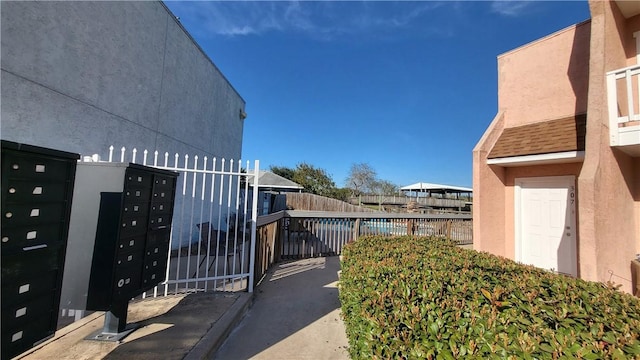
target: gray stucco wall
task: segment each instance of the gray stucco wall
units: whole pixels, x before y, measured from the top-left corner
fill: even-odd
[[[96,153],[106,159],[109,146],[156,150],[163,152],[223,157],[229,159],[240,159],[242,146],[243,121],[239,116],[245,105],[244,101],[227,80],[194,42],[162,2],[13,2],[1,1],[0,5],[1,17],[1,118],[0,135],[3,139],[89,155]]]

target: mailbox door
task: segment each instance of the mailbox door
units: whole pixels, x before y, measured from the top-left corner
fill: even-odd
[[[2,141],[2,182],[0,262],[1,266],[1,324],[2,358],[10,358],[27,350],[55,333],[60,296],[75,172],[79,155],[55,150],[6,141]]]

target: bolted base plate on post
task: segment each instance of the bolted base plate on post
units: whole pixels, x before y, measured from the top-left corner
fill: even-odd
[[[123,331],[116,333],[105,332],[104,329],[99,330],[86,337],[85,336],[85,340],[89,340],[111,342],[121,342],[123,338],[124,338],[139,327],[137,324],[129,324]]]
[[[102,330],[97,331],[84,339],[91,340],[113,342],[119,342],[133,331],[139,326],[135,324],[130,324],[128,325],[126,321],[128,309],[128,302],[123,301],[112,304],[111,309],[105,312],[104,319],[104,324]]]

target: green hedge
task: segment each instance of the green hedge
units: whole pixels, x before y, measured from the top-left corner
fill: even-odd
[[[393,358],[428,358],[443,359],[458,358],[569,359],[640,358],[640,303],[638,299],[599,283],[585,281],[555,274],[488,254],[459,248],[446,239],[406,237],[367,237],[350,244],[344,249],[340,282],[340,298],[352,359]]]

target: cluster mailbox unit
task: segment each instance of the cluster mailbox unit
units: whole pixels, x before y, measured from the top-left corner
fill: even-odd
[[[1,358],[6,359],[18,355],[53,335],[56,329],[65,256],[76,165],[80,155],[7,141],[2,141],[2,182],[1,260]]]
[[[72,289],[87,289],[79,294],[83,297],[75,302],[79,307],[94,310],[106,311],[104,329],[90,337],[95,340],[117,341],[128,333],[133,328],[126,328],[126,317],[129,300],[155,286],[165,278],[166,273],[177,176],[176,172],[134,164],[96,162],[78,163],[69,240],[70,252],[65,272],[72,279],[72,273],[76,278],[75,282],[67,279]]]
[[[88,338],[95,340],[118,341],[135,327],[127,327],[126,318],[129,300],[152,288],[165,279],[167,267],[177,177],[179,173],[135,164],[98,162],[78,162],[79,155],[40,147],[16,143],[2,140],[2,181],[1,277],[2,287],[1,359],[8,359],[25,351],[55,334],[60,309],[97,310],[105,312],[104,328]]]

